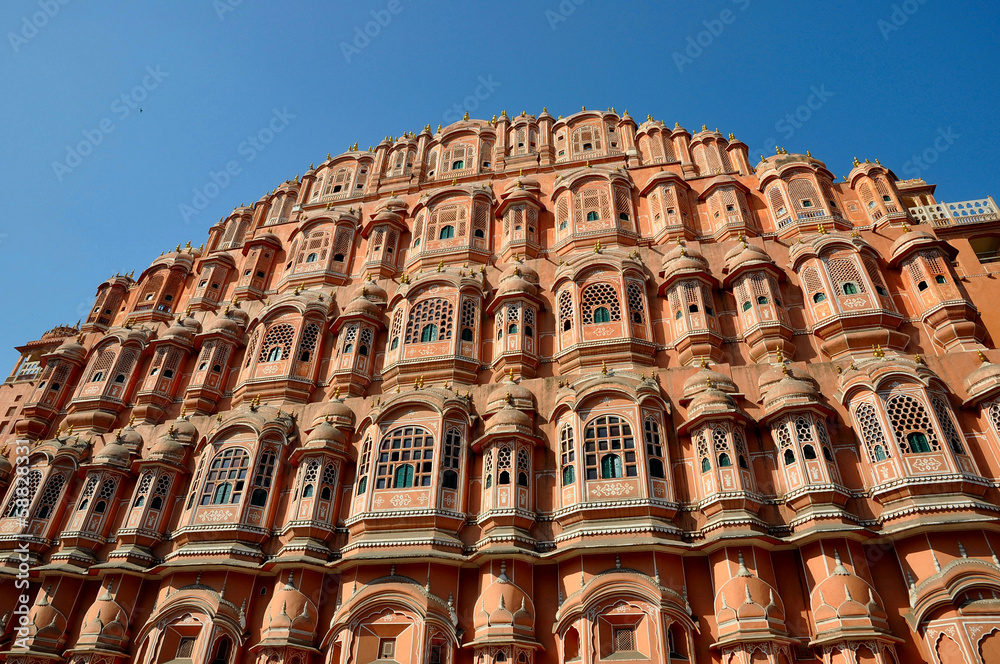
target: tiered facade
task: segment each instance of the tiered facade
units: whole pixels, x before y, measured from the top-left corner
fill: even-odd
[[[61,326],[20,348],[21,360],[0,391],[0,479],[0,660],[19,663],[558,664],[578,662],[871,663],[1000,662],[1000,356],[991,338],[1000,328],[997,275],[1000,215],[992,198],[945,205],[924,180],[901,181],[879,162],[857,161],[842,179],[809,153],[750,158],[743,142],[704,127],[697,132],[608,110],[462,121],[332,156],[214,224],[204,245],[167,251],[137,277],[116,275],[98,286],[92,313],[77,327]]]

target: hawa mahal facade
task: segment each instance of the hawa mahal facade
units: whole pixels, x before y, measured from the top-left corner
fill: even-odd
[[[206,243],[165,252],[139,275],[115,275],[99,285],[90,315],[76,327],[60,326],[19,348],[21,359],[0,390],[0,498],[0,660],[13,663],[138,664],[594,664],[624,662],[946,664],[1000,661],[1000,351],[995,350],[1000,214],[993,199],[944,204],[924,180],[901,180],[878,162],[858,161],[840,178],[810,153],[751,158],[743,141],[705,128],[697,132],[608,110],[464,120],[330,157],[211,226]]]

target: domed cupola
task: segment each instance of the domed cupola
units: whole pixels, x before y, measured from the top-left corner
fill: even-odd
[[[243,344],[243,334],[248,324],[249,316],[239,305],[238,299],[234,299],[233,304],[226,307],[222,315],[218,316],[207,328],[205,332],[197,335],[195,341],[198,351],[184,397],[185,408],[189,408],[198,414],[208,414],[214,411],[217,404],[227,386],[226,381],[238,347]]]
[[[889,267],[900,269],[909,298],[918,309],[921,321],[933,331],[934,342],[945,352],[982,349],[985,331],[979,320],[980,313],[961,286],[951,265],[959,251],[946,242],[925,231],[912,231],[904,221],[903,232],[892,245]]]
[[[482,508],[485,518],[479,521],[485,532],[490,532],[491,542],[498,543],[505,539],[500,533],[507,533],[511,541],[504,543],[520,546],[532,538],[529,532],[534,519],[534,473],[536,450],[544,444],[535,430],[534,397],[528,389],[509,380],[500,383],[490,394],[485,415],[484,434],[473,442],[472,450],[481,456],[483,465]]]
[[[500,260],[507,262],[520,253],[531,259],[537,257],[540,248],[539,241],[539,218],[544,207],[540,201],[540,186],[535,178],[520,176],[505,186],[495,216],[502,221],[502,235],[499,248]]]
[[[189,316],[178,316],[174,323],[160,336],[150,342],[150,351],[152,355],[147,374],[143,380],[136,395],[136,406],[134,412],[136,417],[149,423],[156,424],[163,421],[169,408],[172,404],[182,375],[188,367],[196,333],[200,330],[200,322]]]
[[[701,358],[707,358],[719,363],[723,358],[721,329],[716,314],[713,293],[718,284],[709,271],[708,262],[697,251],[687,248],[679,238],[678,244],[664,256],[660,275],[662,279],[658,290],[659,296],[668,299],[667,339],[678,353],[682,364],[689,365]]]
[[[535,607],[530,594],[507,575],[507,561],[500,561],[500,574],[484,587],[477,602],[473,618],[475,637],[473,644],[477,646],[489,644],[494,646],[507,645],[536,645],[534,636],[535,620]],[[486,570],[484,576],[489,579],[490,572]]]
[[[774,416],[789,409],[819,406],[819,394],[814,385],[806,379],[796,377],[786,365],[782,369],[782,378],[768,386],[767,390],[763,395],[763,405],[767,416]]]
[[[128,627],[128,615],[123,606],[116,601],[112,595],[112,581],[108,580],[107,585],[103,586],[95,601],[88,610],[81,625],[80,635],[73,652],[99,651],[110,651],[117,654],[127,654],[131,637]]]
[[[969,395],[968,403],[977,403],[994,395],[1000,391],[1000,365],[990,362],[981,350],[978,354],[981,364],[964,379],[964,386]]]
[[[493,368],[495,377],[511,373],[528,378],[534,377],[539,362],[538,344],[540,337],[537,321],[543,308],[543,301],[538,294],[539,277],[535,271],[521,262],[520,258],[515,256],[514,261],[501,274],[495,294],[485,313],[494,317],[495,338]]]
[[[778,268],[765,249],[749,242],[741,234],[738,245],[726,252],[723,287],[731,291],[735,297],[737,306],[739,329],[744,341],[748,345],[751,361],[761,362],[774,353],[794,354],[795,348],[792,342],[793,331],[781,293],[779,283],[785,279],[784,271]]]
[[[318,606],[294,585],[294,572],[289,571],[285,582],[277,587],[266,609],[262,627],[261,640],[252,650],[268,647],[312,647],[318,620]]]
[[[785,623],[785,612],[781,598],[775,588],[750,572],[746,566],[742,551],[738,552],[738,568],[735,575],[722,585],[716,595],[714,604],[720,643],[737,643],[743,641],[773,640],[787,638]]]
[[[332,327],[332,332],[337,338],[334,354],[332,382],[338,390],[342,388],[351,396],[364,396],[371,382],[374,368],[375,347],[374,343],[378,334],[385,329],[383,321],[383,310],[385,306],[385,291],[373,281],[366,281],[355,292],[354,298],[349,302]]]
[[[710,368],[707,361],[703,358],[700,365],[700,369],[685,380],[683,384],[681,401],[682,405],[691,401],[694,397],[707,389],[711,386],[728,394],[736,394],[740,391],[732,378]]]
[[[872,585],[848,570],[842,563],[839,553],[835,549],[834,554],[835,565],[829,576],[818,584],[813,590],[810,597],[817,634],[814,643],[823,643],[834,640],[859,640],[886,638],[890,633],[886,612]]]

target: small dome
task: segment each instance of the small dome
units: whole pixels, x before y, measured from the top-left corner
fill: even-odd
[[[762,248],[744,241],[738,244],[725,255],[725,263],[726,271],[730,273],[745,265],[760,264],[764,264],[773,265],[773,261],[766,251]]]
[[[726,393],[715,387],[707,387],[690,402],[688,409],[692,414],[704,411],[727,411],[734,410],[736,405],[732,398]]]
[[[894,260],[910,247],[917,245],[937,244],[940,241],[934,235],[928,232],[920,230],[911,230],[901,234],[892,244],[889,253],[891,260]]]
[[[971,397],[977,397],[1000,385],[1000,365],[990,363],[982,352],[980,352],[981,364],[965,378],[964,384],[967,391]]]
[[[721,624],[733,621],[750,621],[762,619],[778,623],[777,627],[782,628],[785,615],[783,605],[779,595],[774,588],[748,571],[741,551],[739,557],[739,567],[736,575],[722,585],[715,599],[715,611],[718,622]]]
[[[115,602],[111,594],[112,584],[110,580],[87,611],[81,627],[80,640],[90,641],[100,638],[110,638],[118,640],[125,640],[127,635],[127,617],[122,606]]]
[[[318,615],[315,605],[299,590],[295,587],[293,573],[290,571],[285,584],[275,592],[267,608],[265,621],[265,632],[272,630],[288,630],[292,629],[311,634],[315,628]]]
[[[353,298],[365,297],[369,300],[378,304],[385,304],[387,301],[387,294],[384,288],[375,281],[371,280],[362,283],[353,294]]]
[[[521,407],[534,407],[534,396],[530,389],[521,384],[513,381],[509,376],[500,381],[490,393],[487,404],[487,410],[497,409],[501,409],[505,407],[508,393],[510,394],[512,403]]]
[[[240,333],[240,327],[236,319],[227,313],[218,317],[208,328],[208,332],[220,332],[237,337]]]
[[[539,280],[538,274],[533,268],[529,267],[520,261],[517,260],[503,270],[499,279],[500,282],[513,277],[519,277],[533,284],[538,284]]]
[[[693,397],[708,388],[710,380],[712,386],[727,393],[735,393],[739,390],[732,378],[711,369],[705,362],[700,370],[685,380],[682,390],[684,397],[689,399]]]
[[[332,423],[332,418],[321,420],[306,437],[306,446],[313,447],[319,447],[331,443],[339,447],[345,447],[347,443],[345,435],[336,427]]]
[[[778,381],[769,387],[764,398],[764,405],[766,409],[777,405],[781,402],[790,399],[801,399],[815,401],[818,397],[818,393],[811,383],[794,377],[791,373],[787,373]]]
[[[345,426],[349,428],[353,427],[355,415],[353,410],[341,399],[335,397],[326,402],[318,412],[313,422],[316,426],[323,420],[330,419],[333,426]]]
[[[190,345],[194,337],[194,332],[187,326],[178,320],[165,331],[161,338],[173,340],[186,345]]]
[[[63,341],[59,347],[53,352],[57,355],[71,361],[75,360],[79,361],[84,359],[88,351],[78,342],[76,337],[70,337]]]
[[[190,422],[186,416],[182,415],[172,423],[169,430],[173,431],[174,436],[183,442],[192,442],[197,439],[198,433],[197,428]]]
[[[497,297],[512,295],[524,295],[535,296],[537,292],[537,287],[531,283],[519,276],[515,276],[501,281],[496,293]]]
[[[661,276],[668,278],[676,274],[687,272],[701,272],[705,273],[709,272],[709,266],[707,261],[700,253],[681,244],[665,254],[661,266]]]
[[[508,429],[512,428],[522,430],[533,430],[533,425],[529,416],[516,408],[510,403],[506,403],[504,407],[490,419],[487,429],[491,431],[503,428]]]
[[[177,439],[168,433],[164,433],[149,450],[148,457],[161,457],[170,460],[178,460],[182,459],[185,453],[184,447]]]
[[[811,594],[811,598],[818,632],[833,631],[841,629],[843,619],[850,619],[855,626],[859,620],[868,623],[868,627],[881,630],[887,628],[886,619],[887,615],[871,585],[845,568],[842,563],[838,552],[834,551],[835,564],[831,575],[818,584]]]
[[[506,573],[506,562],[502,562],[500,575],[483,591],[476,608],[474,618],[475,630],[490,629],[534,630],[534,608],[533,603],[526,593],[509,579]]]
[[[343,312],[344,316],[362,315],[369,318],[381,319],[381,309],[365,295],[361,294],[347,304]]]
[[[135,430],[131,422],[120,430],[116,435],[116,441],[132,450],[140,450],[143,444],[143,439],[140,433]]]
[[[104,446],[100,452],[95,457],[95,462],[109,462],[115,465],[127,465],[131,456],[131,451],[117,440],[114,440]]]

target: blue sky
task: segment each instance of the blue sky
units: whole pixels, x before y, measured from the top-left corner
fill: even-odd
[[[351,2],[224,0],[95,3],[82,0],[5,0],[0,8],[0,147],[0,192],[0,310],[8,313],[0,330],[0,373],[6,375],[16,357],[13,346],[38,338],[48,328],[86,316],[98,284],[116,271],[140,273],[162,251],[189,240],[198,246],[219,217],[357,141],[362,149],[392,135],[447,123],[468,107],[473,117],[488,118],[502,110],[569,115],[582,107],[627,109],[640,120],[647,114],[695,130],[706,124],[747,141],[753,161],[779,144],[790,151],[810,150],[839,176],[848,173],[853,155],[879,159],[903,178],[918,175],[938,184],[938,199],[950,201],[1000,194],[1000,134],[997,130],[1000,6],[991,2],[924,0],[821,3],[715,0],[704,2],[603,2],[599,0],[509,0],[503,3],[366,0]],[[208,185],[233,160],[239,171],[218,189]],[[247,142],[268,126],[276,130],[266,145]]]

